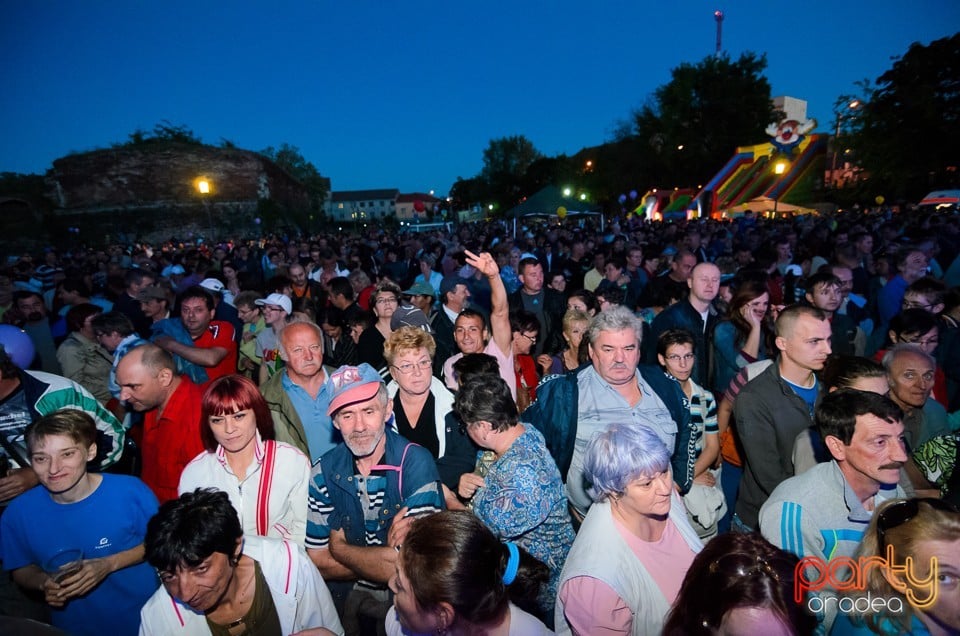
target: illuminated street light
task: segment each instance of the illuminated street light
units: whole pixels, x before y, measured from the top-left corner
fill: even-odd
[[[581,193],[579,197],[581,201],[585,201],[587,198],[587,197],[586,193]]]
[[[214,228],[212,220],[209,197],[212,191],[210,180],[200,176],[195,182],[196,188],[201,195],[208,218],[208,225],[210,234],[209,238],[210,242],[214,241]]]
[[[841,125],[843,121],[851,116],[844,111],[836,112],[836,127],[833,142],[834,149],[833,153],[830,176],[831,187],[836,188],[837,184],[836,174],[838,158],[838,146],[841,129]],[[845,105],[847,110],[858,111],[864,104],[856,97]]]
[[[682,144],[681,144],[677,146],[677,150],[680,151],[682,151],[684,149],[684,145]]]
[[[567,187],[563,189],[563,194],[566,198],[567,197],[571,196],[572,192],[571,188]]]
[[[774,172],[777,176],[783,175],[786,170],[787,166],[787,162],[782,160],[775,162],[774,168]],[[775,195],[774,197],[774,201],[773,218],[776,218],[777,215],[778,199]]]

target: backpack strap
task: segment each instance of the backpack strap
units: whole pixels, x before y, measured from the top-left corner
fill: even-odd
[[[370,470],[387,470],[396,471],[398,474],[398,488],[402,499],[403,497],[402,481],[403,475],[403,463],[410,447],[417,445],[412,442],[408,442],[403,451],[400,462],[398,466],[387,464],[378,464],[371,467]]]
[[[264,443],[264,457],[262,465],[256,504],[256,531],[259,536],[266,536],[269,529],[269,498],[273,480],[276,457],[276,441],[267,439]]]

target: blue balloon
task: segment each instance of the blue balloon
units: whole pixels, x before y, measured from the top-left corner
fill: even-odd
[[[618,199],[621,204],[625,203],[627,199],[627,198],[626,194],[621,194]]]
[[[635,190],[631,190],[630,193],[630,198],[632,199],[636,199],[638,195],[637,191]]]
[[[35,347],[29,335],[24,331],[13,325],[0,325],[0,347],[2,347],[13,362],[21,369],[28,369],[32,362],[35,356]]]

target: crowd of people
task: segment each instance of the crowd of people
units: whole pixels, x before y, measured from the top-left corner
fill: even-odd
[[[883,210],[835,215],[653,223],[636,218],[520,226],[491,221],[424,233],[337,235],[66,249],[6,257],[0,279],[0,625],[81,634],[493,634],[960,634],[960,215]],[[876,566],[860,573],[861,556]]]

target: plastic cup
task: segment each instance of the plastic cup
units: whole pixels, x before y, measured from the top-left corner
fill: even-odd
[[[56,583],[60,584],[64,580],[80,571],[83,564],[83,551],[80,549],[64,549],[48,559],[44,566],[44,571],[48,573]]]

